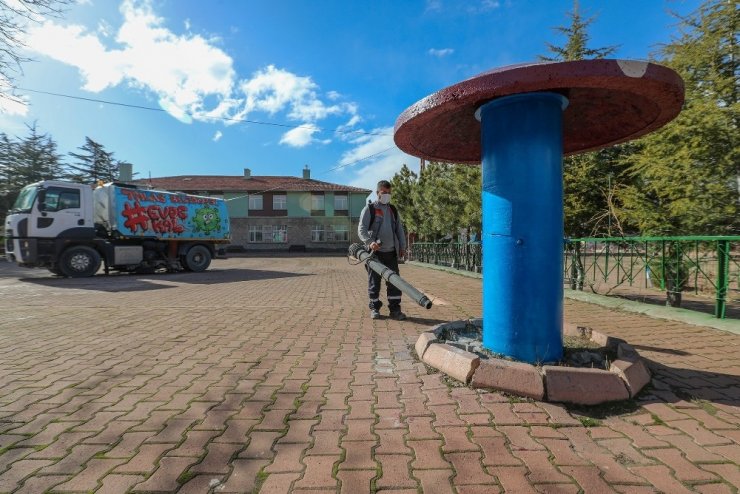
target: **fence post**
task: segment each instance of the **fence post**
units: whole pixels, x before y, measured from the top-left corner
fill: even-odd
[[[726,298],[729,282],[728,269],[729,271],[729,253],[730,255],[729,240],[717,241],[717,256],[718,260],[717,271],[716,300],[715,309],[715,318],[724,319],[726,310]]]
[[[660,286],[662,291],[665,291],[666,287],[666,279],[665,275],[666,265],[666,253],[665,240],[661,240],[662,251],[661,262],[661,275]]]

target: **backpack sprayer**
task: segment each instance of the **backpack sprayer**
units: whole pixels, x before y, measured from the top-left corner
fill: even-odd
[[[432,308],[432,301],[424,294],[412,286],[402,278],[398,274],[375,259],[374,255],[370,252],[360,243],[355,243],[350,245],[348,252],[349,256],[354,258],[361,262],[365,262],[367,266],[378,274],[389,283],[397,287],[400,291],[408,296],[419,305],[427,309]]]

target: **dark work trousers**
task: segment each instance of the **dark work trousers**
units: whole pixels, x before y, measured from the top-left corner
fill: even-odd
[[[382,305],[379,299],[382,278],[380,274],[372,270],[366,265],[368,273],[368,285],[369,305],[370,309],[379,309]],[[401,291],[395,286],[386,281],[386,292],[388,301],[389,309],[392,312],[400,310],[401,298]],[[375,259],[395,272],[399,271],[397,254],[395,250],[391,252],[385,252],[375,251]]]

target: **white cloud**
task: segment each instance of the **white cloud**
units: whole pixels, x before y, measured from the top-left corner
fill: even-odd
[[[173,108],[179,109],[171,113],[175,118],[182,119],[182,112],[193,114],[203,111],[203,99],[211,94],[224,99],[231,94],[235,74],[232,67],[232,59],[220,49],[199,35],[178,36],[162,26],[163,20],[154,14],[149,4],[125,0],[121,6],[124,21],[115,38],[122,48],[109,50],[101,42],[97,35],[86,31],[81,25],[60,26],[51,20],[29,30],[27,45],[32,50],[79,69],[84,81],[84,89],[95,93],[126,82],[131,86],[145,88],[155,93],[164,103],[163,108],[169,112]]]
[[[13,95],[12,85],[8,79],[0,74],[0,115],[16,116],[25,117],[28,113],[28,101],[27,97]]]
[[[165,27],[164,19],[155,14],[150,0],[123,0],[120,7],[123,20],[117,31],[101,22],[93,32],[80,25],[63,25],[51,20],[30,28],[26,44],[30,50],[77,68],[83,78],[83,89],[95,93],[124,84],[153,93],[162,108],[175,118],[185,123],[195,120],[208,121],[221,118],[235,120],[246,118],[251,112],[262,112],[271,116],[284,111],[288,119],[309,127],[296,129],[284,135],[280,142],[292,146],[304,146],[312,142],[323,142],[312,138],[319,129],[312,124],[332,116],[356,116],[357,104],[350,102],[337,102],[341,95],[335,91],[327,91],[324,102],[319,96],[319,87],[310,76],[301,76],[271,65],[257,71],[249,79],[240,79],[235,71],[232,58],[217,45],[219,39],[190,33],[190,20],[183,20],[186,34],[178,34]],[[114,40],[101,41],[115,31]]]
[[[215,142],[217,142],[222,138],[223,134],[221,131],[216,131],[212,139]]]
[[[428,12],[436,12],[442,10],[442,1],[440,0],[427,0],[426,3],[426,9],[424,9]]]
[[[336,172],[341,175],[349,171],[354,177],[348,180],[350,185],[374,190],[379,180],[390,180],[401,168],[405,164],[413,170],[418,170],[419,159],[403,152],[395,146],[393,139],[393,127],[375,128],[368,134],[357,138],[352,142],[356,145],[342,156],[338,165],[348,165]],[[373,157],[367,159],[368,155]]]
[[[436,49],[432,48],[428,50],[428,54],[440,58],[450,55],[454,53],[454,49],[450,48]]]
[[[313,122],[323,119],[329,116],[356,111],[356,107],[349,104],[337,104],[328,106],[318,98],[317,92],[318,87],[310,77],[297,75],[269,64],[269,66],[255,73],[252,78],[241,82],[240,87],[245,97],[244,103],[239,115],[240,117],[254,111],[262,111],[271,115],[283,110],[287,109],[289,118],[293,120]]]
[[[292,129],[283,135],[280,141],[281,144],[286,144],[292,147],[302,148],[306,146],[314,141],[313,134],[319,131],[319,128],[314,125],[306,125]]]

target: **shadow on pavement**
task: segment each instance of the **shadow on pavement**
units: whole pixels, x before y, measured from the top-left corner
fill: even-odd
[[[614,402],[609,402],[593,406],[565,404],[568,410],[579,415],[600,420],[631,414],[639,411],[641,406],[653,403],[684,404],[688,402],[714,416],[719,411],[714,405],[740,406],[740,376],[728,374],[692,369],[673,367],[645,358],[646,363],[652,372],[651,382],[637,395],[636,399]],[[685,419],[692,419],[688,414]],[[728,422],[728,428],[733,427]],[[681,411],[680,405],[676,410]]]
[[[623,293],[612,293],[610,296],[648,304],[662,306],[666,306],[665,295],[663,294],[641,293],[637,294]],[[685,294],[681,304],[681,308],[711,315],[715,314],[715,303],[712,299],[703,300],[696,298],[688,298]],[[735,300],[727,300],[725,315],[726,319],[740,319],[740,308]]]
[[[38,285],[63,289],[75,289],[111,292],[132,292],[175,288],[176,285],[164,284],[160,282],[168,282],[204,285],[212,285],[259,280],[265,280],[290,277],[311,276],[311,273],[299,273],[263,270],[243,269],[224,269],[194,273],[169,273],[140,275],[123,273],[106,275],[100,274],[90,278],[66,278],[50,275],[43,277],[29,277],[19,278],[18,281]]]
[[[450,320],[445,319],[445,320],[429,318],[417,317],[412,316],[408,316],[406,321],[422,325],[434,326],[435,325],[450,322]]]
[[[642,350],[667,354],[684,356],[693,355],[689,352],[679,350],[667,348],[657,347],[644,345],[632,344],[631,346],[638,350]]]

